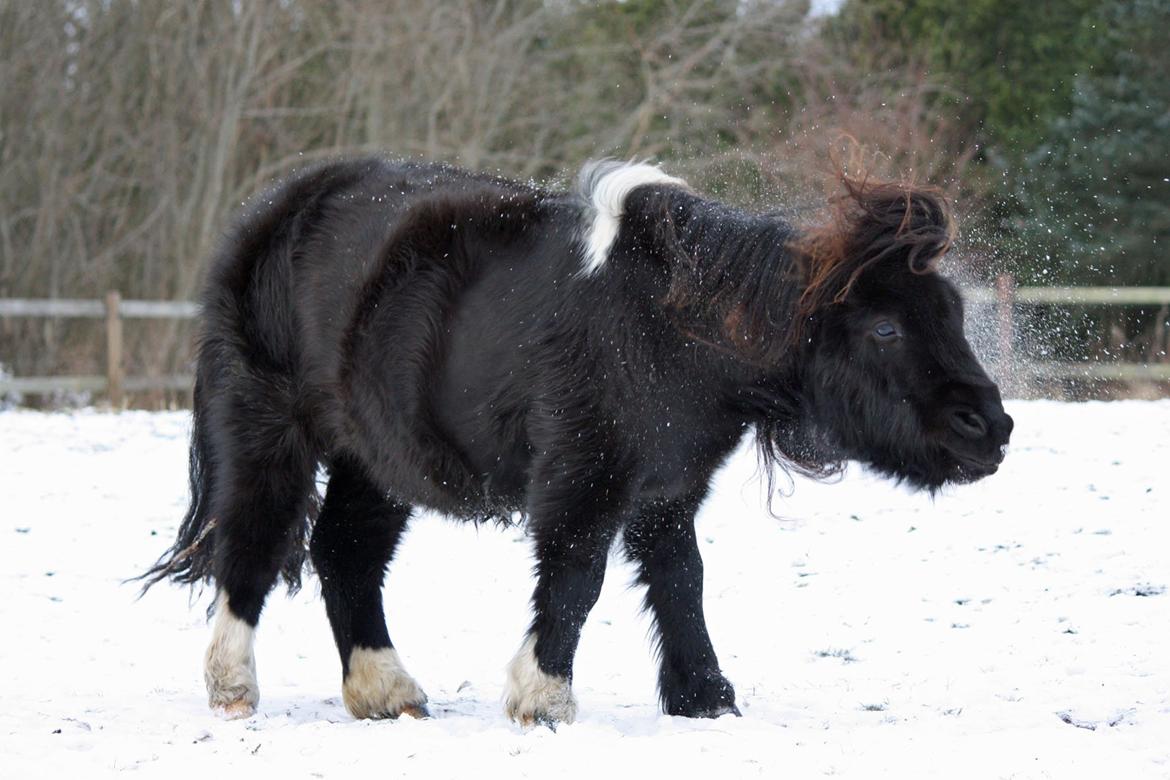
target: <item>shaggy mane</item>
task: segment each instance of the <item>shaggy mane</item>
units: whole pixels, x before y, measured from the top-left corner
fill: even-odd
[[[804,324],[826,307],[844,301],[857,280],[867,269],[884,260],[905,263],[914,274],[925,274],[937,272],[938,261],[953,245],[955,229],[948,202],[938,189],[897,182],[874,182],[867,179],[852,179],[843,175],[839,178],[846,192],[830,201],[830,214],[822,224],[798,233],[791,245],[803,269],[804,285],[794,313],[795,335],[799,336]]]
[[[955,233],[948,203],[937,189],[904,183],[854,179],[840,175],[844,193],[830,201],[828,211],[819,224],[800,230],[772,214],[753,214],[703,198],[664,181],[632,191],[625,209],[631,235],[645,239],[634,244],[640,252],[650,246],[659,253],[671,275],[662,305],[683,331],[697,340],[762,366],[777,367],[795,354],[808,325],[822,310],[844,301],[860,276],[879,262],[905,263],[916,274],[934,273],[939,259],[951,248]]]

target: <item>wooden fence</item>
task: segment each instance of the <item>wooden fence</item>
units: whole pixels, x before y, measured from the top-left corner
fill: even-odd
[[[193,377],[186,375],[151,377],[126,377],[124,372],[123,319],[195,319],[199,313],[199,306],[193,302],[174,301],[123,300],[117,291],[111,291],[101,300],[54,299],[50,300],[0,299],[0,318],[32,317],[104,319],[106,340],[106,375],[81,376],[0,377],[0,394],[11,392],[33,394],[44,394],[62,391],[84,391],[104,393],[110,405],[119,408],[124,404],[126,392],[163,389],[183,390],[192,387]]]
[[[95,376],[0,377],[0,393],[46,394],[61,391],[85,391],[103,393],[113,407],[122,407],[126,393],[160,389],[185,390],[192,386],[193,378],[188,375],[153,377],[125,377],[122,326],[125,319],[194,319],[200,314],[198,304],[186,301],[123,300],[118,292],[110,291],[103,300],[66,300],[0,299],[0,318],[36,317],[104,319],[106,339],[106,374]],[[1030,375],[1095,380],[1135,380],[1170,381],[1170,363],[1144,363],[1094,362],[1075,363],[1015,361],[1015,318],[1019,307],[1025,305],[1170,305],[1170,287],[1017,287],[1009,276],[1000,276],[993,288],[966,288],[963,295],[970,303],[995,304],[998,360]]]
[[[1024,379],[1039,377],[1097,380],[1131,380],[1170,381],[1170,363],[1084,362],[1048,362],[1017,359],[1015,352],[1016,340],[1016,318],[1020,307],[1028,305],[1120,305],[1170,306],[1170,287],[1017,287],[1010,275],[1000,275],[992,288],[964,288],[963,293],[966,300],[973,303],[995,303],[998,362],[1011,366],[1027,375]]]

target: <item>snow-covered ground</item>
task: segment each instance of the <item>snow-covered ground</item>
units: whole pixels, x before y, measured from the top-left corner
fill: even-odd
[[[339,665],[313,578],[297,597],[272,596],[257,636],[260,712],[248,721],[222,722],[207,712],[201,676],[208,595],[160,585],[140,601],[122,579],[140,572],[171,541],[186,500],[185,467],[188,418],[185,414],[0,413],[0,777],[96,777],[126,771],[153,777],[218,777],[245,771],[284,777],[518,777],[910,777],[1170,777],[1170,401],[1075,404],[1020,402],[1009,407],[1017,422],[1013,446],[999,475],[930,501],[852,470],[840,484],[797,483],[793,497],[776,501],[781,520],[765,514],[753,457],[745,451],[725,469],[698,523],[706,566],[707,619],[725,672],[736,686],[744,717],[697,722],[658,714],[653,666],[629,566],[614,557],[600,602],[586,626],[576,666],[577,724],[525,731],[505,720],[500,703],[505,667],[526,626],[530,559],[522,530],[477,529],[425,515],[414,523],[388,579],[387,606],[392,634],[408,667],[430,694],[433,719],[356,723],[341,706]]]

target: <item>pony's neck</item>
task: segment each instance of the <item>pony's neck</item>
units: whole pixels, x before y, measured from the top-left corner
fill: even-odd
[[[667,290],[662,303],[680,326],[761,368],[776,368],[794,350],[792,316],[802,291],[801,273],[790,245],[795,234],[793,226],[774,216],[755,215],[697,196],[681,187],[642,187],[629,195],[618,248],[636,255],[652,255],[666,272]]]

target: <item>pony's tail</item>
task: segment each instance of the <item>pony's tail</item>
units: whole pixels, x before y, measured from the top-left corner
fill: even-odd
[[[173,545],[144,573],[133,579],[144,582],[142,593],[165,578],[177,583],[191,585],[210,582],[213,573],[216,520],[211,514],[210,502],[214,487],[212,461],[214,457],[206,417],[206,390],[203,372],[198,371],[193,394],[193,420],[189,452],[189,481],[190,503]]]

